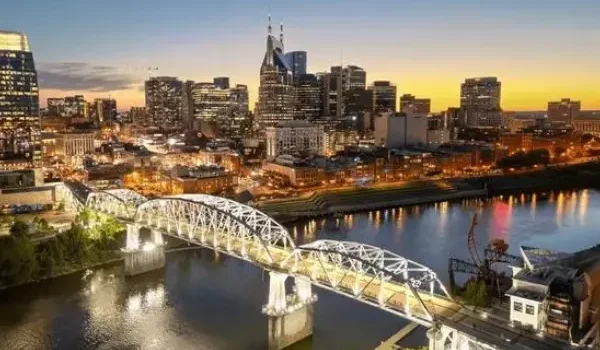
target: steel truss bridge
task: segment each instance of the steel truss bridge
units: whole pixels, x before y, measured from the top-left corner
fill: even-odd
[[[319,240],[298,246],[285,228],[270,217],[256,209],[229,199],[203,194],[185,194],[153,199],[148,199],[134,191],[123,189],[100,191],[92,191],[80,184],[65,182],[62,193],[66,203],[72,208],[79,210],[86,207],[115,217],[128,225],[127,250],[140,249],[139,229],[143,227],[151,229],[153,236],[170,235],[200,246],[250,262],[270,272],[270,289],[268,302],[263,309],[265,313],[273,315],[287,313],[299,303],[314,301],[310,286],[314,285],[386,311],[426,327],[437,329],[435,342],[447,345],[451,343],[454,350],[462,345],[477,342],[454,329],[442,325],[461,308],[452,298],[433,270],[424,265],[382,248],[356,242],[329,240]],[[294,277],[296,293],[293,300],[285,292],[285,281],[288,276]],[[478,342],[476,349],[494,349],[499,348]],[[500,347],[506,350],[513,347]]]

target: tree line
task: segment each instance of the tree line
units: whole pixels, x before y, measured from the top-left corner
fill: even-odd
[[[118,257],[118,250],[122,245],[125,230],[121,224],[112,217],[84,209],[76,218],[69,229],[61,233],[53,229],[45,219],[35,218],[30,224],[11,217],[0,217],[0,224],[5,225],[10,224],[9,235],[0,238],[0,287],[14,285],[38,280],[81,269],[87,266]]]

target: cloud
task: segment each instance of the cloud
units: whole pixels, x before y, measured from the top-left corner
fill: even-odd
[[[39,84],[42,89],[53,89],[65,91],[109,92],[115,90],[122,90],[131,88],[137,81],[135,78],[121,71],[117,67],[105,66],[97,66],[82,62],[57,62],[40,65],[38,72]]]

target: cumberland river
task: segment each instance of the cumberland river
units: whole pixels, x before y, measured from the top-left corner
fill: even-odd
[[[267,322],[260,310],[267,297],[267,277],[257,268],[245,262],[199,249],[168,253],[165,269],[125,280],[120,266],[84,272],[42,283],[0,292],[0,349],[7,349],[265,349],[267,342]],[[468,259],[466,235],[473,213],[478,213],[477,242],[482,247],[492,238],[502,238],[510,244],[510,252],[518,254],[518,245],[538,246],[570,252],[600,243],[600,191],[579,191],[505,197],[485,202],[469,201],[391,209],[348,215],[341,219],[318,219],[289,225],[290,232],[298,243],[324,238],[357,241],[383,247],[429,266],[437,271],[442,280],[447,281],[447,258],[453,256]],[[398,331],[407,322],[398,317],[332,293],[314,288],[320,297],[316,305],[314,337],[294,348],[302,349],[372,349],[381,341]],[[423,331],[418,331],[407,338],[410,345],[425,343]]]

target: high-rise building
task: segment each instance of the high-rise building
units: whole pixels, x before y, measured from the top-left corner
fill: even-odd
[[[305,74],[298,77],[295,83],[294,96],[294,119],[309,120],[319,118],[321,115],[322,101],[321,88],[317,77],[313,74]]]
[[[341,90],[346,91],[358,88],[362,89],[366,89],[366,72],[360,67],[352,65],[347,66],[342,68],[342,66],[331,66],[331,74],[341,76]]]
[[[0,169],[17,169],[37,167],[41,166],[41,143],[39,105],[39,96],[37,74],[32,53],[26,35],[18,32],[0,31]]]
[[[252,127],[251,122],[249,108],[249,94],[247,85],[241,84],[236,84],[234,87],[230,88],[230,97],[231,107],[230,111],[231,115],[231,119],[228,136],[233,137],[245,137]]]
[[[343,95],[341,85],[342,80],[341,76],[329,73],[319,73],[317,75],[320,87],[322,104],[321,113],[322,116],[331,117],[339,117],[343,115]]]
[[[500,103],[501,99],[501,82],[495,77],[484,77],[467,79],[461,86],[461,109],[465,116],[467,127],[489,126],[498,127],[502,125],[502,116]]]
[[[230,87],[230,82],[229,77],[215,77],[213,80],[214,85],[222,89],[229,89]]]
[[[53,116],[64,116],[65,114],[64,107],[65,109],[65,99],[63,98],[47,98],[47,111],[48,115]]]
[[[260,80],[259,93],[256,111],[258,121],[260,126],[273,125],[280,121],[289,120],[293,119],[294,115],[294,95],[292,81],[291,70],[284,55],[283,34],[283,25],[280,29],[280,37],[278,41],[272,34],[270,16],[269,17],[268,33],[266,43],[266,50],[260,71]]]
[[[165,126],[176,127],[180,125],[182,118],[182,89],[183,83],[175,77],[168,77],[162,76],[160,77],[153,77],[145,82],[145,98],[147,111],[150,121],[153,126]]]
[[[400,97],[400,112],[419,114],[429,114],[431,111],[431,100],[427,98],[417,98],[410,94],[405,94]]]
[[[68,96],[64,98],[64,110],[65,116],[70,117],[82,117],[87,119],[89,116],[89,104],[82,95],[76,95],[74,96]],[[116,104],[115,109],[116,111]]]
[[[137,126],[143,126],[147,125],[147,117],[146,108],[144,107],[131,107],[129,116],[132,123]]]
[[[307,55],[306,51],[293,51],[285,54],[285,58],[291,70],[292,77],[295,82],[303,75],[307,74]]]
[[[186,126],[189,130],[200,131],[204,134],[210,137],[241,137],[248,127],[248,90],[246,85],[238,84],[230,88],[223,88],[213,83],[194,83],[189,81],[184,84],[184,94],[183,98],[184,106],[184,121],[186,121]],[[188,116],[188,109],[191,109],[191,115]],[[187,91],[190,95],[186,96]],[[190,106],[187,106],[189,101]]]
[[[98,124],[108,122],[115,121],[117,113],[117,104],[115,99],[109,98],[98,98],[94,100],[93,111],[93,121]]]
[[[392,112],[396,112],[396,102],[397,90],[396,86],[392,84],[388,81],[375,81],[368,89],[373,91],[373,108],[376,113]]]
[[[190,79],[182,84],[182,126],[184,130],[194,130],[194,110],[193,93],[193,89],[195,82]]]
[[[564,98],[559,101],[552,102],[548,102],[547,116],[550,121],[557,121],[561,122],[570,123],[575,119],[579,117],[581,110],[581,102],[572,100],[568,98]]]
[[[268,158],[274,158],[280,155],[287,154],[301,153],[312,154],[323,154],[323,144],[324,130],[322,126],[314,125],[306,121],[285,121],[273,126],[266,128],[267,154]]]

